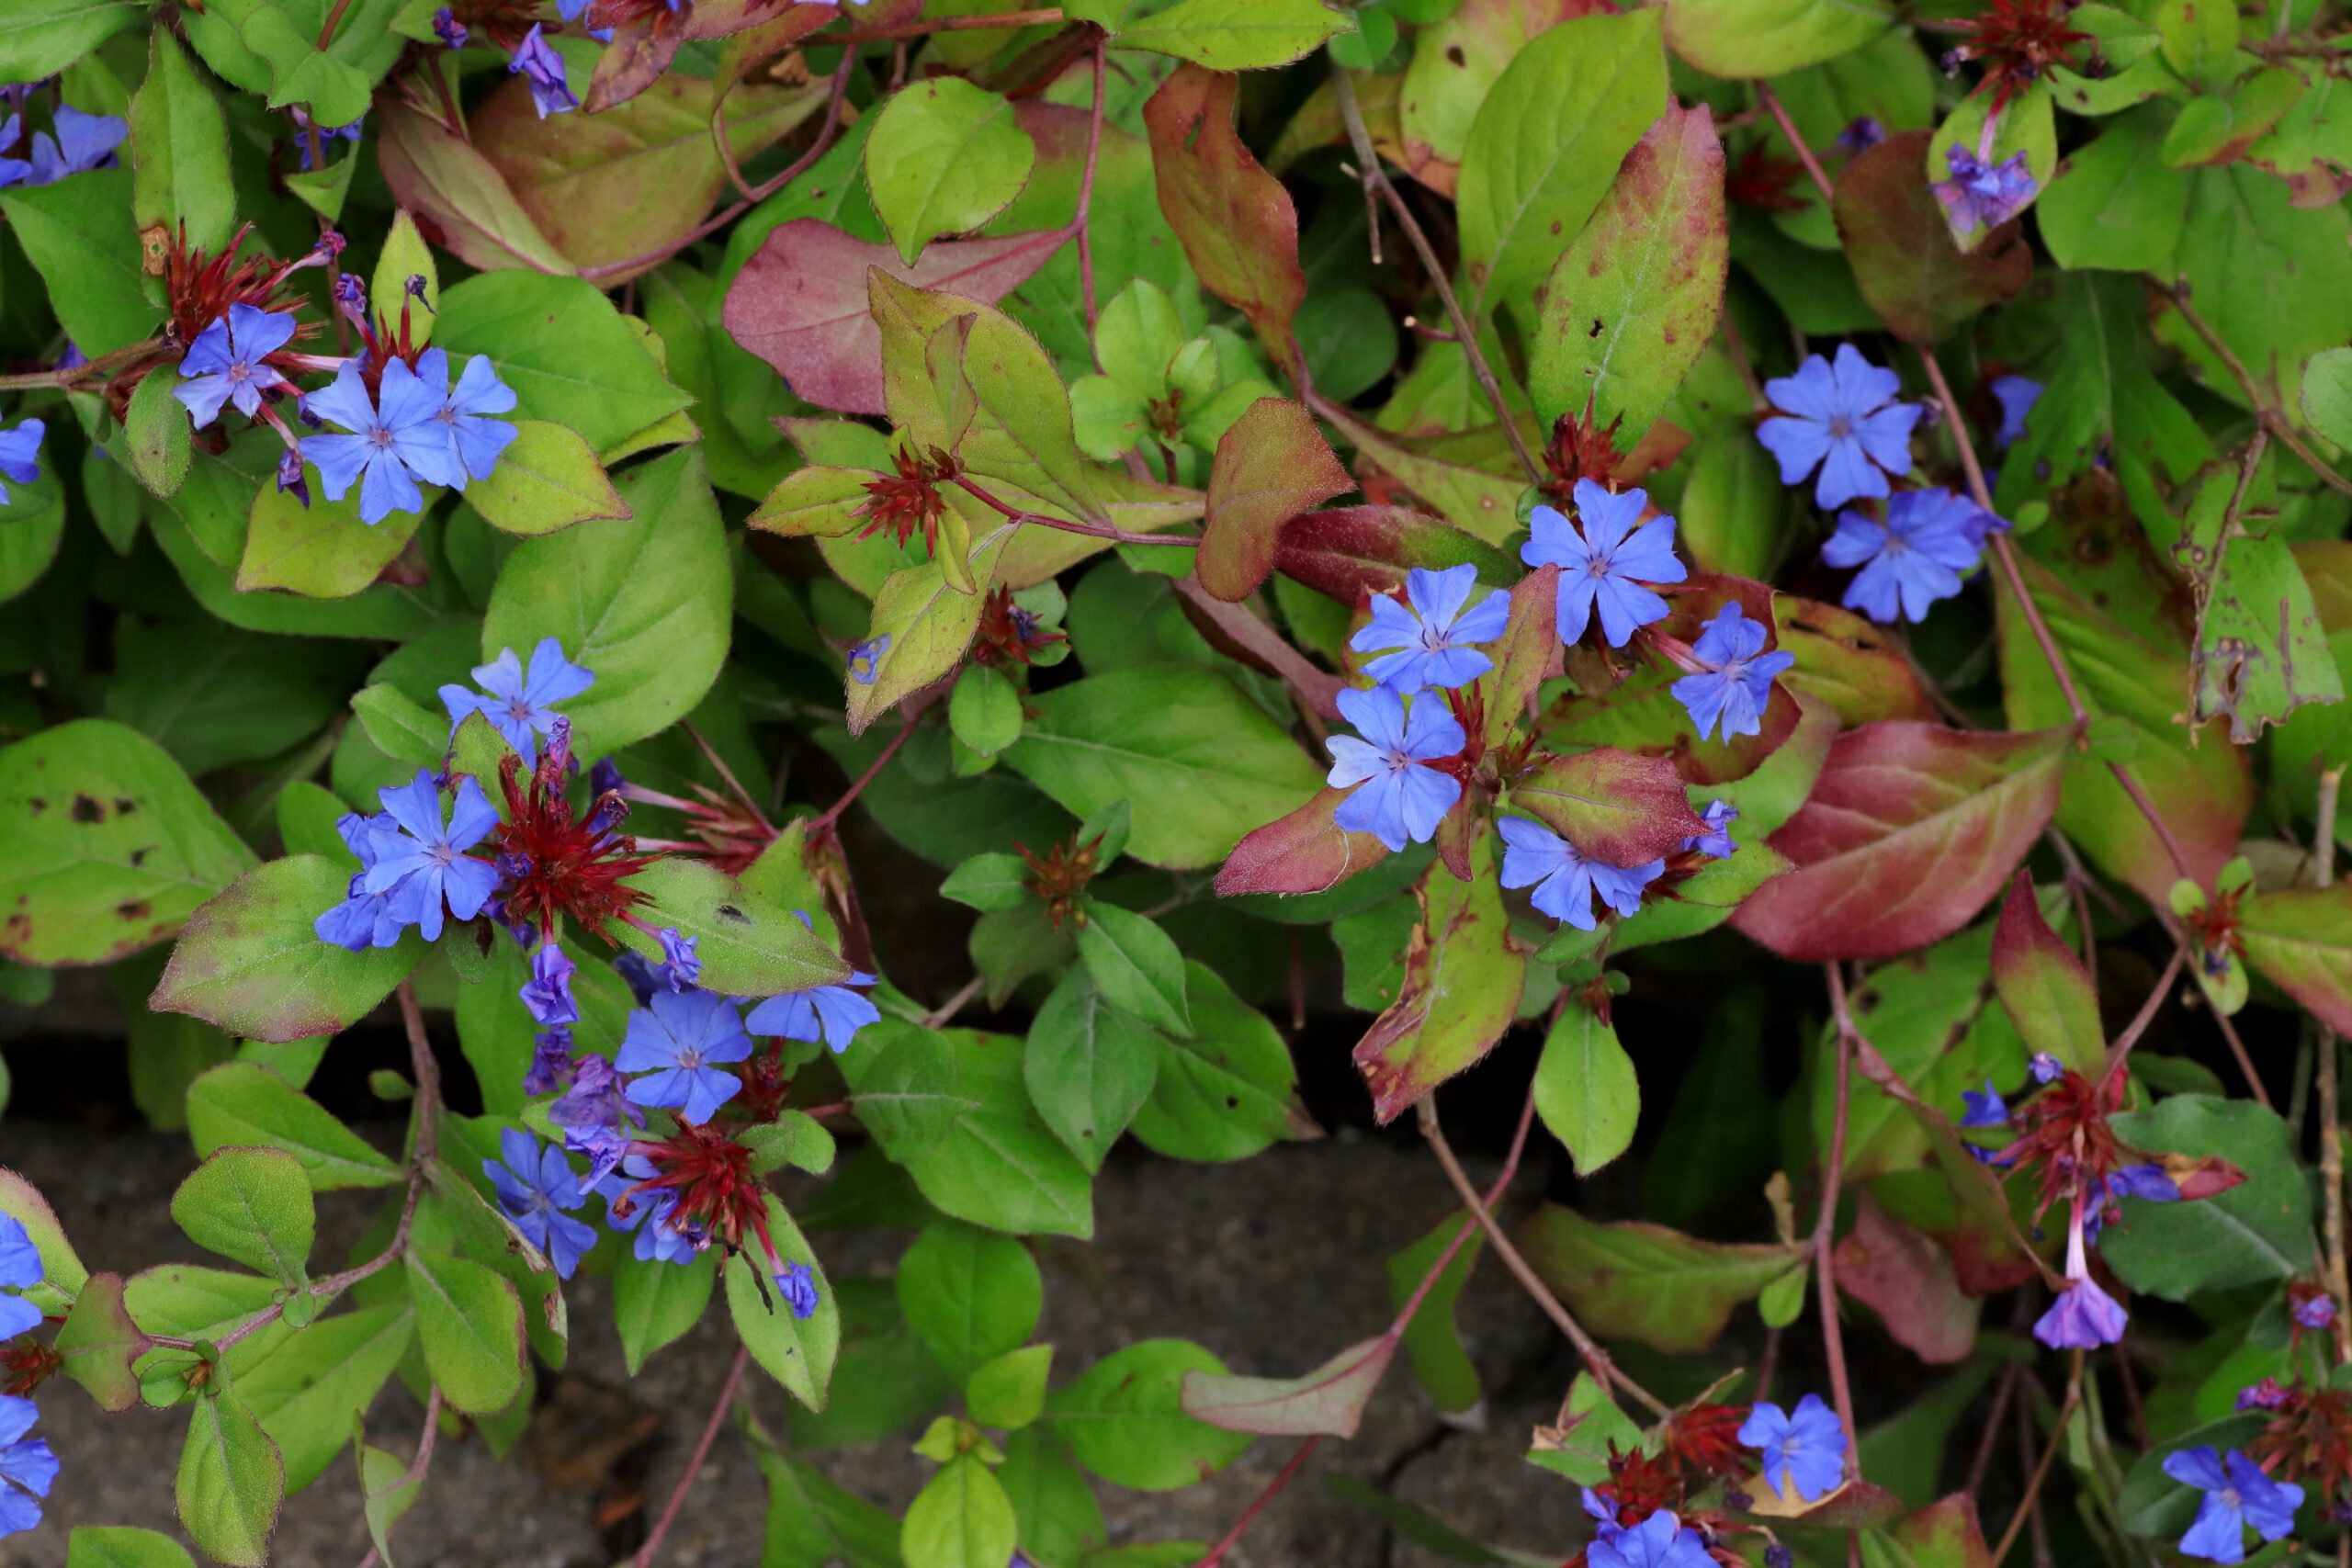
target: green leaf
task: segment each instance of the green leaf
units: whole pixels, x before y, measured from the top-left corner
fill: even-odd
[[[2021,871],[2012,883],[1996,926],[1991,958],[1993,978],[2003,1007],[2030,1050],[2049,1054],[2086,1077],[2097,1075],[2104,1065],[2106,1047],[2096,993],[2082,963],[2042,919],[2030,874]]]
[[[769,1233],[780,1260],[806,1265],[814,1274],[818,1300],[814,1314],[804,1322],[779,1300],[763,1256],[754,1262],[754,1249],[737,1253],[725,1263],[725,1293],[733,1326],[756,1362],[810,1410],[823,1411],[841,1342],[840,1304],[820,1262],[781,1202],[772,1196],[766,1200]]]
[[[1521,1246],[1536,1271],[1597,1337],[1625,1337],[1668,1354],[1702,1351],[1721,1333],[1736,1305],[1755,1296],[1804,1258],[1803,1245],[1726,1244],[1702,1240],[1643,1221],[1598,1225],[1565,1206],[1546,1202],[1521,1226]]]
[[[1024,1344],[1035,1328],[1043,1301],[1042,1278],[1027,1247],[1015,1239],[948,1220],[927,1227],[900,1260],[896,1279],[899,1303],[909,1325],[959,1382],[983,1364]]]
[[[668,858],[636,874],[628,884],[650,900],[637,911],[651,927],[669,927],[695,941],[705,987],[736,996],[761,997],[846,981],[851,968],[791,912],[754,895],[740,882],[705,862]],[[632,926],[624,929],[624,941],[656,961],[662,953],[657,938]]]
[[[2152,1155],[2220,1156],[2245,1172],[2246,1180],[2218,1196],[2164,1204],[2127,1200],[2120,1218],[2100,1230],[2100,1255],[2131,1289],[2180,1301],[2199,1292],[2269,1283],[2308,1270],[2313,1250],[2310,1185],[2295,1158],[2286,1125],[2275,1112],[2254,1103],[2198,1095],[2172,1095],[2149,1111],[2117,1114],[2110,1120],[2118,1140]]]
[[[278,589],[311,599],[345,600],[373,586],[413,539],[423,520],[421,513],[395,510],[372,527],[359,520],[361,490],[355,485],[340,502],[319,496],[307,504],[296,495],[267,482],[254,492],[243,550],[235,581],[240,593]]]
[[[79,1292],[90,1276],[67,1239],[50,1204],[31,1183],[14,1171],[0,1167],[0,1211],[17,1220],[25,1228],[40,1259],[43,1282],[28,1292],[39,1304],[62,1306],[73,1294]]]
[[[412,1299],[415,1304],[417,1331],[427,1367],[450,1404],[461,1412],[487,1416],[504,1409],[523,1389],[525,1370],[523,1306],[514,1287],[494,1269],[451,1254],[414,1247],[403,1258]]]
[[[1085,1468],[1112,1483],[1141,1491],[1170,1491],[1194,1483],[1235,1461],[1250,1444],[1250,1435],[1221,1430],[1183,1413],[1181,1395],[1187,1372],[1224,1375],[1227,1370],[1216,1357],[1197,1345],[1176,1338],[1153,1338],[1130,1345],[1102,1359],[1076,1381],[1048,1396],[1046,1422]]]
[[[262,1568],[285,1489],[281,1457],[251,1412],[229,1390],[204,1393],[195,1403],[174,1486],[179,1518],[187,1534],[211,1557],[234,1568]]]
[[[885,1018],[874,1038],[878,1047],[869,1055],[861,1052],[850,1075],[860,1120],[899,1162],[940,1146],[959,1118],[978,1108],[979,1100],[956,1089],[956,1066],[953,1051],[943,1034]]]
[[[1536,1108],[1547,1126],[1567,1148],[1578,1177],[1587,1177],[1624,1152],[1632,1141],[1641,1107],[1638,1077],[1612,1026],[1589,1008],[1573,1004],[1561,1012],[1546,1036],[1533,1082]]]
[[[941,883],[941,896],[983,912],[1001,912],[1016,908],[1035,897],[1028,886],[1029,871],[1017,854],[991,852],[967,858]]]
[[[492,355],[501,378],[517,393],[516,420],[547,420],[572,428],[600,455],[689,404],[689,397],[671,384],[644,344],[644,339],[594,285],[575,276],[553,276],[510,267],[476,276],[450,287],[442,297],[434,339],[456,359],[473,353]],[[623,493],[643,514],[650,494],[631,490]],[[655,466],[675,482],[675,457]],[[579,660],[567,639],[566,652]]]
[[[910,83],[888,99],[865,146],[865,164],[871,198],[902,259],[911,266],[929,241],[942,234],[976,231],[1009,205],[1028,179],[1036,148],[1004,98],[956,76],[939,76]]]
[[[567,426],[538,420],[514,421],[516,435],[501,455],[491,476],[472,481],[466,500],[492,525],[506,533],[528,536],[558,532],[587,521],[603,519],[628,520],[632,513],[585,439]]]
[[[762,1568],[831,1568],[845,1562],[849,1568],[903,1568],[898,1551],[899,1519],[832,1482],[812,1464],[779,1452],[754,1424],[752,1429],[755,1456],[770,1488]]]
[[[414,767],[430,767],[437,772],[451,750],[452,733],[445,713],[431,711],[390,682],[378,682],[353,694],[350,706],[370,743],[393,761]]]
[[[348,870],[319,856],[296,855],[257,866],[191,915],[149,1005],[158,1010],[190,1013],[241,1037],[279,1043],[338,1032],[366,1015],[414,967],[424,945],[411,930],[391,948],[353,953],[316,936],[315,919],[345,898],[350,879]]]
[[[1666,11],[1666,41],[1679,56],[1702,72],[1724,77],[1758,78],[1775,76],[1838,58],[1868,44],[1894,22],[1890,7],[1877,0],[1676,0]]]
[[[1515,1017],[1525,977],[1525,958],[1510,939],[1495,866],[1492,839],[1481,835],[1471,851],[1471,879],[1464,883],[1433,861],[1420,882],[1421,922],[1409,940],[1401,989],[1355,1048],[1353,1058],[1374,1094],[1375,1115],[1384,1125],[1447,1079],[1469,1067],[1489,1050]]]
[[[2304,413],[2314,430],[2338,446],[2352,446],[2352,348],[2331,348],[2316,354],[2306,363],[2301,388],[2301,401]]]
[[[55,726],[0,751],[0,954],[23,962],[48,964],[107,962],[170,936],[205,901],[253,863],[254,857],[159,745],[121,724],[86,718]]]
[[[908,1568],[1001,1568],[1010,1559],[1017,1539],[1017,1525],[1012,1503],[986,1464],[973,1454],[957,1454],[932,1477],[909,1506],[899,1541]]]
[[[43,186],[17,186],[0,192],[0,213],[47,286],[50,304],[67,334],[93,358],[146,339],[158,326],[164,311],[148,298],[137,231],[130,218],[132,171],[119,169],[87,171]]]
[[[129,110],[129,154],[133,166],[132,215],[138,229],[161,224],[171,232],[184,232],[188,245],[217,254],[225,245],[235,225],[236,201],[231,180],[229,143],[220,107],[168,29],[157,28],[151,33],[149,73]]]
[[[1090,1482],[1042,1427],[1032,1425],[1011,1433],[1004,1445],[1005,1461],[995,1472],[1013,1502],[1023,1547],[1038,1562],[1085,1562],[1108,1537],[1107,1526]]]
[[[370,298],[378,310],[397,322],[402,309],[409,313],[411,341],[419,344],[430,343],[440,308],[440,289],[433,254],[409,211],[396,210],[379,254],[370,287]],[[422,303],[407,291],[409,278],[423,277],[424,286]],[[501,468],[514,457],[515,447],[512,446],[500,458]],[[453,381],[463,367],[453,364],[451,367]],[[468,492],[478,502],[479,490]]]
[[[1002,671],[991,666],[975,663],[967,667],[957,681],[951,696],[948,713],[951,730],[958,742],[981,758],[992,757],[1020,739],[1023,719],[1021,693]]]
[[[615,1262],[613,1293],[615,1318],[629,1375],[637,1376],[650,1355],[682,1337],[699,1322],[711,1294],[716,1274],[717,1255],[711,1251],[695,1254],[684,1265],[625,1256]]]
[[[572,661],[595,671],[595,684],[565,704],[578,754],[599,757],[659,732],[690,712],[712,686],[727,653],[731,577],[724,530],[697,453],[686,449],[630,469],[616,489],[628,514],[524,542],[510,553],[493,585],[483,626],[483,657],[492,660],[505,647],[526,651],[553,635]],[[490,279],[476,278],[449,291],[453,302],[464,289]],[[512,362],[502,353],[499,369],[505,375]],[[544,333],[555,328],[515,329]]]
[[[1172,940],[1148,918],[1113,904],[1091,903],[1077,935],[1077,947],[1091,978],[1106,1001],[1151,1026],[1181,1036],[1193,1032],[1185,1001],[1185,962]]]
[[[1188,1037],[1163,1037],[1158,1042],[1159,1064],[1150,1094],[1134,1116],[1133,1131],[1139,1141],[1165,1156],[1195,1160],[1233,1160],[1253,1156],[1281,1138],[1310,1138],[1320,1134],[1296,1096],[1296,1073],[1288,1044],[1263,1014],[1239,998],[1221,976],[1204,964],[1187,962],[1184,972],[1193,1029]]]
[[[414,1336],[414,1315],[406,1301],[396,1299],[317,1321],[268,1348],[260,1358],[239,1363],[235,1388],[284,1456],[288,1488],[299,1492],[324,1473],[350,1438],[354,1417],[366,1410],[408,1351]]]
[[[107,39],[133,26],[152,13],[140,0],[19,0],[0,13],[0,78],[17,82],[35,82],[54,75],[90,54]]]
[[[953,670],[969,648],[1001,557],[1015,530],[1010,525],[990,530],[968,553],[965,573],[978,591],[959,591],[951,585],[941,564],[933,561],[892,571],[875,596],[868,637],[873,640],[888,639],[873,660],[871,679],[848,678],[846,716],[853,735],[861,733],[886,710]],[[943,534],[942,549],[954,549],[950,536]]]
[[[75,1526],[70,1537],[66,1568],[196,1568],[193,1560],[180,1544],[157,1532],[137,1528]]]
[[[1011,766],[1081,819],[1122,798],[1134,807],[1134,832],[1126,852],[1150,865],[1186,870],[1217,863],[1249,830],[1285,815],[1318,786],[1321,773],[1286,732],[1221,674],[1207,669],[1159,664],[1114,670],[1032,695],[1036,716],[1005,758]]]
[[[212,1152],[175,1191],[170,1207],[174,1220],[199,1246],[273,1277],[289,1288],[301,1288],[307,1279],[306,1265],[315,1236],[315,1216],[311,1187],[301,1163],[284,1149],[226,1145]]]
[[[1004,1429],[1019,1429],[1036,1420],[1043,1409],[1053,1353],[1052,1346],[1040,1345],[1010,1351],[975,1369],[966,1382],[967,1405],[973,1420],[978,1425]]]
[[[128,1410],[139,1401],[138,1382],[131,1363],[147,1347],[147,1341],[129,1314],[125,1303],[125,1282],[119,1274],[100,1273],[81,1282],[63,1324],[58,1328],[51,1346],[62,1359],[62,1371],[85,1389],[100,1407],[113,1413]]]
[[[2229,519],[2230,500],[2239,491],[2240,476],[2231,465],[2209,470],[2184,508],[2173,558],[2191,573],[2192,590],[2200,597],[2198,646],[2192,651],[2196,722],[2226,716],[2233,742],[2247,744],[2304,704],[2333,704],[2344,699],[2343,686],[2306,582],[2284,536]]]
[[[1457,1303],[1485,1242],[1484,1232],[1464,1213],[1451,1214],[1414,1244],[1388,1258],[1386,1272],[1391,1303],[1400,1310],[1413,1296],[1440,1256],[1469,1224],[1471,1232],[1424,1298],[1405,1330],[1401,1340],[1417,1381],[1440,1411],[1455,1416],[1476,1405],[1481,1394],[1480,1374],[1465,1350],[1455,1315]]]
[[[288,1152],[300,1161],[315,1190],[388,1185],[401,1179],[400,1168],[352,1132],[321,1106],[263,1065],[238,1060],[220,1066],[199,1077],[188,1090],[187,1110],[190,1136],[200,1156],[226,1145],[266,1145]]]
[[[1666,73],[1657,13],[1645,10],[1624,16],[1587,15],[1553,26],[1518,53],[1482,103],[1463,153],[1458,189],[1462,250],[1473,319],[1482,319],[1505,303],[1522,312],[1566,237],[1580,231],[1608,191],[1623,159],[1667,105]]]
[[[1114,28],[1114,44],[1171,55],[1220,72],[1272,68],[1299,60],[1350,26],[1348,15],[1317,0],[1179,0],[1176,4]]]
[[[410,1465],[390,1451],[365,1444],[362,1427],[356,1431],[356,1456],[364,1500],[362,1513],[377,1554],[386,1568],[398,1568],[389,1545],[391,1531],[410,1510],[423,1488],[424,1477],[409,1475]]]
[[[171,496],[184,481],[190,467],[192,437],[188,412],[172,393],[180,379],[176,366],[162,366],[149,372],[137,385],[124,415],[124,454],[140,483],[159,496]]]
[[[1110,1005],[1081,966],[1068,971],[1056,985],[1032,1022],[1024,1056],[1024,1072],[1030,1099],[1048,1126],[1088,1170],[1098,1171],[1108,1151],[1151,1093],[1159,1070],[1159,1048],[1152,1030],[1132,1015]]]

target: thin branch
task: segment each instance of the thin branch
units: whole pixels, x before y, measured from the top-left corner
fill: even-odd
[[[2245,364],[2192,305],[2186,279],[2173,285],[2152,277],[2206,346],[2221,360],[2241,389],[2261,425],[2290,449],[2330,488],[2352,496],[2352,483],[2325,463],[2304,442],[2283,410],[2267,400]]]
[[[2133,1018],[2109,1045],[2102,1087],[2109,1085],[2123,1072],[2131,1052],[2168,998],[2171,987],[2182,969],[2188,953],[2185,945],[2176,944],[2168,963]]]
[[[842,813],[880,773],[910,739],[919,720],[911,718],[905,723],[866,769],[830,807],[809,821],[805,836],[811,840],[831,829]]]
[[[985,976],[977,975],[961,988],[923,1019],[922,1027],[935,1030],[948,1023],[976,997],[983,991],[987,983]]]
[[[1771,115],[1796,152],[1806,172],[1820,193],[1825,205],[1834,204],[1834,186],[1818,160],[1778,98],[1765,83],[1759,81],[1755,84],[1760,102]]]
[[[2317,1041],[2325,1258],[2328,1284],[2336,1307],[2338,1323],[2352,1322],[2352,1281],[2347,1281],[2340,1080],[2341,1043],[2335,1029],[2322,1024]],[[2314,842],[2314,875],[2318,887],[2333,886],[2336,822],[2344,768],[2340,766],[2324,772],[2320,780]],[[2340,1331],[2335,1337],[2339,1361],[2352,1360],[2352,1340]]]
[[[1060,23],[1067,17],[1059,6],[992,14],[935,17],[903,24],[820,35],[811,41],[820,45],[849,45],[909,39],[944,31],[1012,29]]]
[[[439,1072],[415,996],[413,979],[403,979],[397,987],[397,998],[410,1049],[412,1070],[415,1084],[417,1115],[413,1159],[418,1172],[430,1163],[437,1153],[437,1119],[441,1099]]]
[[[749,1360],[749,1347],[739,1345],[705,1427],[665,1507],[634,1561],[634,1568],[650,1568],[662,1543],[685,1502],[688,1492],[705,1462],[735,1397]]]
[[[1078,202],[1071,224],[1077,238],[1081,286],[1081,299],[1091,345],[1098,329],[1097,300],[1091,235],[1091,206],[1104,119],[1106,62],[1105,36],[1098,30],[1092,48],[1093,80],[1089,136]]]
[[[1464,351],[1468,365],[1494,410],[1511,447],[1531,483],[1541,483],[1545,476],[1526,446],[1497,379],[1479,348],[1476,331],[1459,304],[1442,266],[1427,236],[1384,170],[1363,119],[1351,81],[1345,70],[1335,68],[1332,73],[1337,101],[1368,193],[1377,190],[1389,206],[1429,275]]]
[[[2252,1095],[2267,1111],[2276,1109],[2232,1020],[2217,1009],[2208,1009],[2223,1034],[2225,1042],[2248,1085]]]
[[[2005,1367],[1996,1386],[1992,1404],[1982,1427],[1979,1442],[1970,1468],[1966,1493],[1972,1496],[1982,1495],[1983,1486],[1997,1442],[2001,1420],[2024,1374],[2023,1364],[2014,1361]]]
[[[1322,1440],[1321,1433],[1307,1437],[1265,1489],[1255,1498],[1227,1532],[1194,1564],[1193,1568],[1216,1568],[1266,1506],[1296,1475]]]
[[[1834,1275],[1835,1226],[1849,1128],[1851,1082],[1855,1047],[1842,975],[1835,963],[1824,964],[1838,1027],[1831,1136],[1823,1174],[1821,1196],[1810,1248],[1814,1259],[1823,1336],[1834,1401],[1846,1435],[1856,1477],[1860,1478],[1859,1436],[1843,1344]]]
[[[2008,1552],[2036,1505],[2052,1462],[2062,1445],[2066,1427],[2081,1401],[2081,1386],[2085,1351],[2074,1351],[2067,1393],[2055,1427],[2029,1483],[2025,1497],[2019,1503],[1989,1561],[1996,1563],[2005,1562]]]
[[[1136,533],[1107,525],[1098,525],[1060,518],[1014,508],[973,482],[968,477],[958,473],[952,482],[1014,523],[1034,524],[1065,532],[1125,544],[1197,547],[1202,541],[1196,536]]]

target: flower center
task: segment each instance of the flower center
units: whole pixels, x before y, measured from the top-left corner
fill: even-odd
[[[676,1059],[680,1068],[692,1071],[699,1069],[703,1065],[701,1053],[697,1050],[689,1048],[680,1051]]]
[[[243,383],[251,380],[253,374],[252,367],[243,361],[232,361],[226,371],[227,378],[233,382]]]
[[[2242,1498],[2240,1494],[2234,1487],[2222,1489],[2219,1496],[2223,1506],[2232,1511],[2239,1511],[2242,1506]]]
[[[1839,414],[1830,419],[1828,427],[1830,438],[1834,440],[1842,440],[1849,438],[1853,433],[1852,423],[1847,415]]]
[[[388,427],[379,424],[370,428],[366,434],[366,439],[379,450],[389,450],[393,443],[393,434]]]

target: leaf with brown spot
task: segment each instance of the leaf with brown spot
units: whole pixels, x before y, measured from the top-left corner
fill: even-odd
[[[1837,182],[1832,211],[1862,297],[1897,335],[1915,344],[1932,344],[1985,309],[2015,298],[2032,275],[2032,256],[2017,219],[1993,231],[1972,252],[1962,253],[1954,243],[1941,206],[1928,186],[1925,161],[1933,132],[1919,130],[1897,134],[1849,159]]]
[[[1793,655],[1796,663],[1780,678],[1790,689],[1822,699],[1849,728],[1885,719],[1927,719],[1934,716],[1934,706],[1897,637],[1859,615],[1829,604],[1776,591],[1770,600],[1779,649]]]
[[[1951,1257],[1928,1235],[1890,1217],[1865,1190],[1859,1201],[1854,1228],[1836,1246],[1836,1280],[1842,1292],[1878,1312],[1890,1336],[1928,1364],[1947,1364],[1964,1359],[1975,1348],[1982,1303],[1961,1292]]]
[[[1218,440],[1208,488],[1204,534],[1194,570],[1204,587],[1217,598],[1237,603],[1252,593],[1274,566],[1282,525],[1321,502],[1354,488],[1354,481],[1339,461],[1305,406],[1277,397],[1253,402]]]

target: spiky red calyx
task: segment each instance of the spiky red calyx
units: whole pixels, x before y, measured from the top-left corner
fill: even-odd
[[[1667,1450],[1690,1468],[1707,1475],[1724,1476],[1744,1473],[1751,1468],[1751,1461],[1738,1441],[1737,1434],[1750,1414],[1748,1407],[1698,1403],[1676,1414],[1668,1425],[1666,1439]]]
[[[1581,416],[1559,415],[1543,455],[1547,473],[1540,487],[1548,501],[1557,509],[1571,506],[1575,484],[1585,478],[1603,485],[1611,485],[1624,457],[1615,446],[1623,415],[1603,426],[1597,423],[1591,399]]]
[[[936,554],[938,531],[945,509],[939,485],[951,481],[961,469],[954,455],[933,446],[927,460],[909,447],[901,447],[892,456],[896,474],[879,476],[865,486],[867,497],[853,513],[868,520],[860,538],[888,530],[903,547],[920,531],[928,547]]]
[[[684,1122],[671,1138],[633,1142],[629,1152],[645,1159],[654,1172],[626,1190],[632,1201],[659,1191],[670,1194],[674,1201],[665,1222],[674,1230],[701,1235],[732,1252],[744,1249],[747,1237],[757,1239],[762,1258],[775,1256],[767,1221],[765,1186],[753,1171],[752,1151],[723,1127]]]
[[[1976,62],[1986,69],[1976,91],[1992,90],[1992,111],[1996,113],[2012,99],[2027,91],[2053,67],[2066,62],[2074,47],[2090,40],[2093,35],[2068,26],[2075,0],[1991,0],[1988,7],[1971,23],[1968,37],[1946,57],[1951,62]]]
[[[589,933],[611,941],[608,926],[646,898],[643,893],[624,885],[624,879],[646,868],[661,856],[638,852],[634,838],[613,831],[629,809],[617,792],[609,791],[594,802],[585,819],[576,819],[564,793],[569,750],[551,744],[543,750],[526,789],[520,781],[521,758],[511,754],[501,761],[500,780],[507,808],[506,819],[498,829],[500,883],[497,897],[509,924],[527,924],[551,938],[560,917],[567,917]]]
[[[2342,1499],[2352,1482],[2352,1392],[2311,1387],[2300,1382],[2290,1388],[2261,1433],[2245,1446],[2246,1453],[2273,1476],[2315,1489],[2322,1499]]]
[[[2041,1212],[2077,1189],[2097,1193],[2098,1185],[2122,1163],[2122,1150],[2110,1127],[2108,1117],[2120,1106],[2124,1085],[2120,1077],[2098,1085],[2068,1068],[2018,1110],[2024,1131],[2007,1162],[2013,1169],[2038,1166]]]
[[[1043,857],[1016,841],[1016,849],[1031,872],[1027,886],[1044,902],[1055,929],[1058,931],[1065,916],[1082,927],[1086,920],[1079,899],[1096,874],[1102,835],[1085,843],[1057,844]]]
[[[991,590],[985,601],[971,655],[978,663],[1000,667],[1017,662],[1025,666],[1032,662],[1032,650],[1066,639],[1063,634],[1044,630],[1036,615],[1015,604],[1011,590],[1001,584]]]
[[[1659,1510],[1679,1513],[1686,1489],[1678,1460],[1670,1450],[1655,1456],[1638,1450],[1622,1451],[1611,1441],[1608,1461],[1611,1480],[1605,1490],[1622,1527],[1632,1528]]]
[[[63,1357],[50,1345],[26,1341],[0,1351],[0,1393],[21,1397],[28,1396],[47,1379],[62,1369]]]

